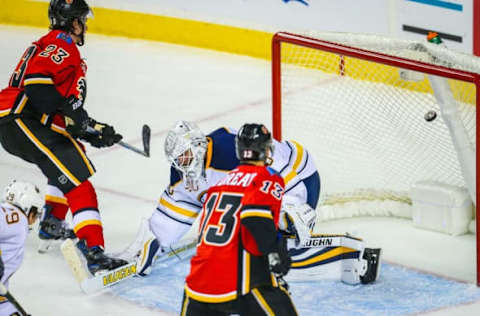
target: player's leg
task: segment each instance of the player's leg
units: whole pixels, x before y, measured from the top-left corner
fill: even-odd
[[[65,220],[65,218],[69,208],[67,200],[62,191],[50,183],[48,183],[45,192],[45,203],[39,225],[39,234],[40,242],[38,250],[41,253],[45,253],[51,247],[53,240],[64,240],[68,238],[74,239],[76,236],[73,230],[69,226]]]
[[[11,257],[14,254],[10,254],[10,257],[7,259],[2,259],[5,260],[4,265],[4,272],[0,280],[0,281],[8,290],[9,286],[9,281],[10,277],[15,273],[16,263],[11,264],[16,259]],[[0,315],[14,315],[19,312],[16,307],[10,302],[8,300],[5,296],[0,295]],[[5,252],[3,255],[6,256]]]
[[[188,297],[184,293],[181,307],[180,316],[207,316],[205,315],[212,316],[226,316],[230,314],[223,312],[214,309],[212,305],[214,304],[205,303],[197,301]]]
[[[140,233],[144,236],[139,255],[137,259],[137,274],[144,276],[149,274],[156,259],[160,253],[162,251],[170,246],[181,238],[191,227],[191,225],[174,220],[158,210],[155,210],[149,220],[149,226],[150,234],[146,234],[140,231]]]
[[[14,305],[9,302],[6,297],[0,295],[0,315],[4,315],[9,316],[13,315],[14,316],[16,315],[21,316],[19,315],[17,310],[14,306]]]
[[[250,293],[239,298],[240,314],[242,316],[263,316],[267,315],[284,316],[296,316],[298,313],[290,296],[287,290],[281,287],[264,286],[252,289]]]
[[[103,252],[104,244],[102,225],[95,190],[88,179],[96,171],[85,154],[81,146],[66,133],[56,132],[42,125],[37,121],[29,119],[16,119],[9,130],[11,136],[6,141],[7,147],[11,148],[13,153],[26,160],[35,163],[49,180],[49,182],[63,193],[72,212],[75,235],[80,239],[85,240],[83,249],[90,269],[93,272],[99,269],[111,269],[127,263],[125,261],[105,256]],[[1,142],[5,147],[5,137]]]

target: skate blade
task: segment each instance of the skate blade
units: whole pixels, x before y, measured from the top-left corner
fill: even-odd
[[[53,245],[53,240],[43,240],[41,238],[37,249],[38,251],[38,253],[43,254],[47,253],[52,247]]]

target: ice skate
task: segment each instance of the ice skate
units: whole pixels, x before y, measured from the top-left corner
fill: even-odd
[[[77,243],[77,247],[82,253],[87,261],[87,265],[88,269],[92,275],[94,275],[99,272],[107,270],[112,270],[123,265],[127,265],[129,263],[122,259],[114,258],[107,256],[104,251],[100,246],[96,246],[88,248],[85,240],[83,239]]]
[[[44,207],[44,213],[41,220],[39,224],[39,233],[38,233],[40,240],[38,251],[40,253],[44,253],[48,251],[52,245],[55,240],[75,239],[76,236],[73,230],[69,228],[68,224],[64,221],[57,218],[50,214],[52,208],[48,205]]]

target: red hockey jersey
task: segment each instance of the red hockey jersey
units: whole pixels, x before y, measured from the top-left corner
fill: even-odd
[[[273,221],[274,229],[272,233],[276,236],[276,230],[278,224],[281,201],[284,191],[284,180],[272,168],[249,165],[241,165],[229,173],[224,179],[209,189],[202,211],[199,232],[199,241],[197,245],[197,253],[191,260],[191,270],[186,279],[185,291],[188,296],[198,301],[209,302],[226,302],[248,293],[252,289],[262,285],[270,285],[277,286],[275,278],[269,270],[268,262],[265,255],[259,250],[257,241],[244,224],[245,220],[254,218],[258,221]]]
[[[73,95],[80,99],[86,99],[86,65],[80,56],[79,51],[75,43],[67,33],[59,30],[53,30],[44,36],[27,48],[10,79],[8,87],[0,91],[0,119],[10,114],[19,114],[28,109],[29,112],[40,119],[43,124],[48,125],[52,125],[52,130],[61,131],[65,127],[63,116],[55,112],[49,113],[40,113],[29,100],[24,90],[25,86],[30,85],[53,85],[61,95],[66,97]]]

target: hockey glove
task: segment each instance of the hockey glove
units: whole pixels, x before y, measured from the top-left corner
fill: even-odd
[[[75,138],[83,136],[87,130],[89,120],[88,113],[84,110],[83,105],[83,101],[77,98],[73,95],[69,96],[61,109],[65,117],[66,130],[71,136]]]
[[[270,269],[277,277],[281,277],[286,275],[290,269],[291,263],[291,259],[288,253],[286,241],[281,234],[278,234],[277,247],[276,251],[269,253],[267,257],[268,259]]]
[[[107,124],[98,122],[90,118],[88,125],[95,130],[91,133],[88,133],[81,138],[85,140],[90,143],[93,147],[100,148],[105,147],[109,147],[119,142],[123,138],[122,135],[116,133],[113,127]]]

